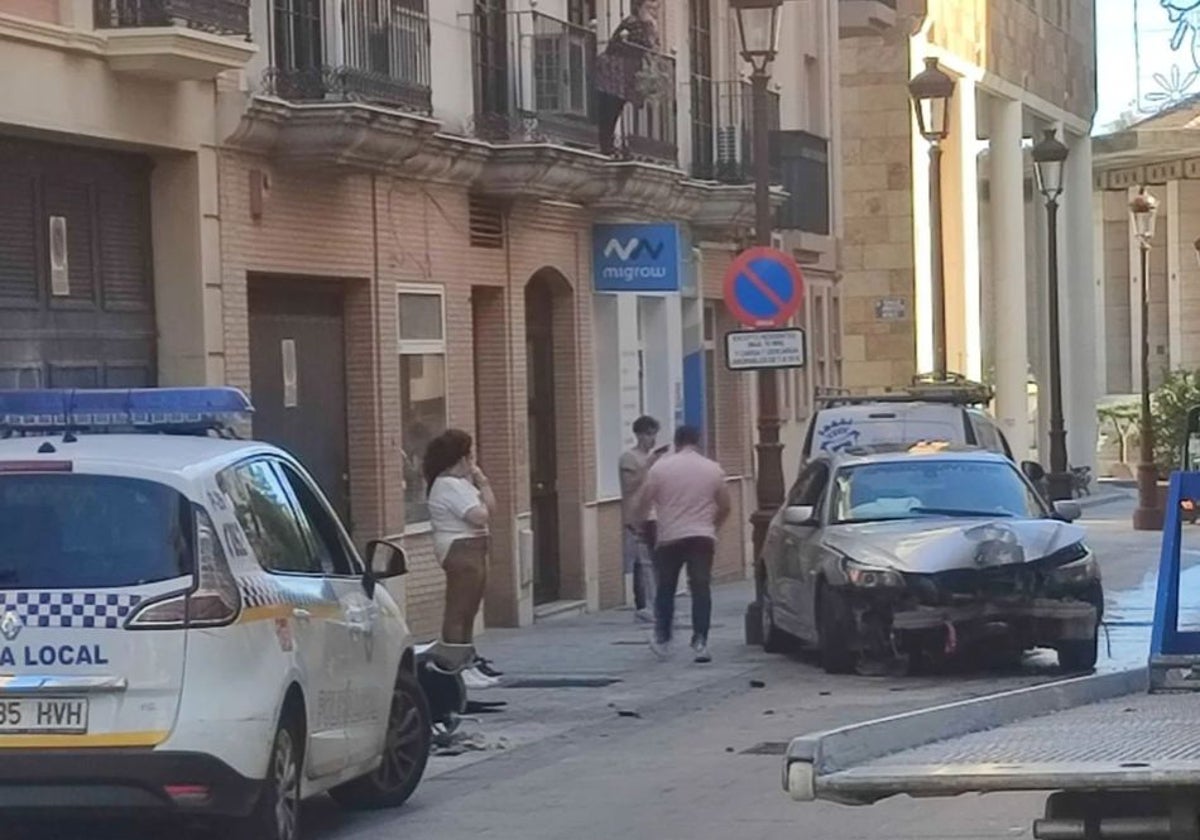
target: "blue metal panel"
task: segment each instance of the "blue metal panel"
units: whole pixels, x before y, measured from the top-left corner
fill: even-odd
[[[1200,472],[1174,472],[1171,477],[1166,504],[1150,653],[1152,662],[1157,657],[1200,655],[1200,632],[1180,632],[1179,628],[1182,525],[1181,504],[1185,498],[1200,498]]]

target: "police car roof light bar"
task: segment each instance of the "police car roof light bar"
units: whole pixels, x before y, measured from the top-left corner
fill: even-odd
[[[230,387],[183,387],[176,388],[0,390],[0,431],[6,436],[14,434],[70,432],[140,432],[186,434],[231,433],[237,423],[247,421],[253,412],[252,404],[241,390]]]

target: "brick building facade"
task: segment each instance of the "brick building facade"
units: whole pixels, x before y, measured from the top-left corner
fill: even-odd
[[[304,8],[279,0],[190,4],[166,21],[137,2],[0,0],[0,66],[37,77],[55,93],[11,84],[0,96],[13,137],[0,137],[0,253],[21,255],[16,272],[0,265],[0,316],[38,331],[38,342],[0,343],[0,384],[24,387],[231,384],[248,390],[256,408],[254,433],[293,450],[320,482],[359,540],[398,535],[410,550],[412,572],[395,583],[419,634],[437,631],[443,575],[434,563],[420,477],[420,454],[427,439],[448,425],[470,430],[499,500],[485,623],[523,625],[542,612],[609,607],[626,601],[615,463],[637,411],[655,413],[668,435],[682,420],[703,426],[707,447],[727,471],[736,507],[722,536],[715,575],[726,580],[746,575],[753,477],[751,380],[724,368],[722,335],[736,326],[721,303],[723,271],[748,240],[753,214],[749,86],[734,48],[734,17],[724,0],[661,3],[658,41],[642,58],[644,89],[617,120],[615,155],[599,155],[596,58],[630,5],[624,0],[391,0],[383,4],[344,0]],[[823,99],[833,79],[832,58],[804,15],[835,28],[836,1],[788,9],[771,126],[780,141],[774,168],[803,200],[779,195],[783,244],[817,272],[829,298],[837,281],[833,106]],[[677,287],[637,294],[598,286],[593,269],[596,224],[670,224],[680,254]],[[66,317],[83,333],[111,336],[86,360],[51,328]],[[47,213],[66,253],[47,256]],[[836,306],[821,307],[824,335],[836,334]],[[794,378],[795,405],[812,383]]]

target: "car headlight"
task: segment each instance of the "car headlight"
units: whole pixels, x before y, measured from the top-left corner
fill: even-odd
[[[1095,556],[1087,548],[1083,543],[1078,543],[1055,553],[1062,556],[1063,562],[1052,569],[1050,575],[1053,581],[1060,584],[1079,584],[1089,582],[1100,578],[1100,568]]]
[[[868,589],[891,588],[903,588],[905,584],[904,578],[897,572],[893,570],[866,565],[845,557],[842,562],[843,570],[850,583],[857,587]]]

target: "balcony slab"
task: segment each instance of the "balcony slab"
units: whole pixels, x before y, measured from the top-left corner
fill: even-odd
[[[137,27],[104,30],[104,55],[113,71],[164,81],[211,81],[225,71],[243,69],[259,49],[256,45],[238,37],[211,34],[181,26]]]

